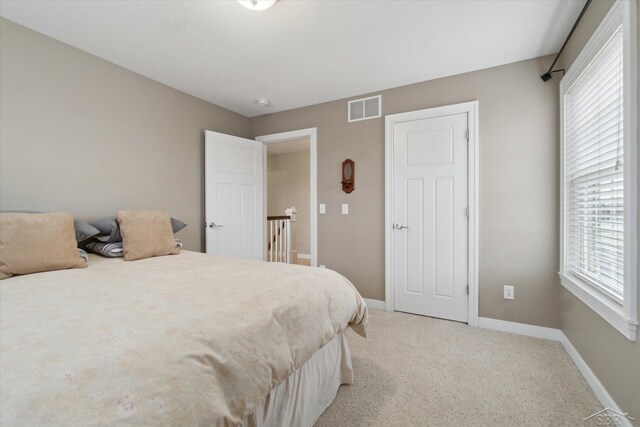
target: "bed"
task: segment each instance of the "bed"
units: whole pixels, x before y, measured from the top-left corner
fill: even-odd
[[[15,426],[60,425],[311,426],[335,397],[339,385],[353,382],[350,354],[344,333],[348,326],[365,337],[368,308],[350,281],[331,270],[212,256],[183,250],[180,255],[158,257],[130,262],[91,255],[88,268],[47,272],[15,277],[0,282],[0,424]]]

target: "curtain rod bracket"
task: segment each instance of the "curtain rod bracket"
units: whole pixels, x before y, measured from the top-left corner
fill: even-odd
[[[563,77],[565,74],[565,69],[556,69],[558,70],[549,71],[541,76],[541,79],[546,82],[547,81],[552,78],[552,73],[562,72]]]

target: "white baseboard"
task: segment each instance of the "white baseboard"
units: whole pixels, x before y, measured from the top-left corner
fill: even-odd
[[[363,298],[366,304],[369,309],[384,310],[385,310],[385,301],[377,300],[373,299]]]
[[[310,260],[312,255],[303,253],[298,253],[297,256],[297,258],[302,259],[306,259]]]
[[[604,408],[608,408],[621,413],[623,412],[566,336],[561,330],[557,329],[500,320],[491,318],[479,317],[479,327],[494,330],[556,341],[560,342]],[[620,425],[626,427],[632,427],[630,420],[620,416]],[[585,414],[586,417],[591,414]]]
[[[479,327],[482,328],[494,330],[539,338],[557,341],[560,341],[561,330],[557,329],[526,324],[507,321],[483,317],[479,317]]]
[[[584,360],[563,332],[559,330],[559,338],[558,340],[563,346],[578,369],[581,373],[604,408],[608,408],[623,414],[623,412],[619,407],[603,385]],[[619,417],[620,426],[632,427],[631,421],[623,417]],[[637,414],[629,414],[633,416]]]

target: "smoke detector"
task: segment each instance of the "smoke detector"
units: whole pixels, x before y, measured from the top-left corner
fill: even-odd
[[[255,103],[262,107],[268,107],[270,106],[270,102],[269,100],[264,98],[260,98],[255,101]]]

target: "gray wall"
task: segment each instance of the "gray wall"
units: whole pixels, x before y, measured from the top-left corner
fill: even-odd
[[[295,227],[295,248],[298,254],[310,254],[310,151],[282,154],[269,154],[267,162],[267,193],[268,197],[267,208],[267,216],[273,216],[284,215],[284,210],[291,206],[295,206],[297,211]]]
[[[636,419],[636,424],[640,418],[640,343],[630,341],[571,293],[562,288],[562,297],[561,318],[563,331],[620,407]],[[584,17],[561,58],[562,67],[568,68],[573,62],[613,4],[612,0],[599,0],[591,3]],[[640,307],[640,292],[637,299]],[[640,22],[640,13],[638,13],[638,22]],[[638,161],[640,165],[640,149]],[[640,89],[637,97],[640,99]],[[640,46],[640,37],[637,45]],[[640,181],[638,187],[640,192]]]
[[[0,19],[0,210],[15,209],[71,212],[82,219],[93,219],[115,214],[116,209],[161,209],[186,222],[189,226],[178,234],[189,250],[203,250],[204,180],[204,130],[208,129],[241,136],[249,136],[249,121],[245,117],[175,90],[9,21]]]
[[[384,299],[384,119],[346,124],[346,99],[250,119],[177,91],[6,20],[0,21],[0,208],[72,212],[87,220],[113,214],[116,209],[163,209],[190,224],[180,235],[189,249],[203,249],[203,130],[208,129],[241,136],[254,136],[318,126],[319,202],[327,204],[328,214],[319,216],[319,262],[339,271],[351,279],[366,298]],[[636,417],[640,416],[640,343],[629,341],[558,283],[558,78],[543,84],[538,77],[553,59],[546,57],[383,91],[383,115],[479,99],[480,103],[480,316],[561,328],[621,407]],[[612,4],[612,0],[594,0],[562,57],[565,68],[571,64]],[[348,157],[356,160],[357,180],[356,190],[348,196],[340,190],[340,163]],[[502,285],[516,285],[515,301],[502,300]],[[350,216],[339,215],[340,203],[350,203]]]
[[[476,100],[480,102],[480,316],[551,327],[559,327],[558,246],[558,92],[557,79],[544,84],[539,77],[550,64],[552,57],[545,57],[383,91],[382,107],[384,115]],[[311,127],[318,127],[318,202],[327,204],[327,214],[319,216],[318,233],[319,263],[336,270],[352,280],[364,297],[384,300],[384,118],[348,123],[346,99],[250,119],[252,135],[256,136]],[[341,191],[340,164],[347,157],[356,161],[356,190],[349,195]],[[515,301],[503,300],[504,284],[515,284]],[[340,214],[340,203],[350,203],[350,213],[346,216]]]

